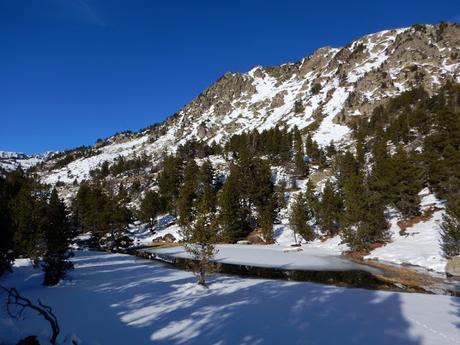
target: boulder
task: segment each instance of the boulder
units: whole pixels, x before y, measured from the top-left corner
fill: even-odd
[[[460,277],[460,256],[456,256],[458,257],[454,257],[448,260],[445,270],[447,275],[450,276]]]

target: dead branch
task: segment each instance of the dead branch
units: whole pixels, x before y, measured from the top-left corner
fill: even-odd
[[[6,292],[7,296],[6,305],[7,311],[10,317],[18,319],[22,317],[24,310],[27,308],[31,309],[35,311],[45,319],[50,325],[52,333],[50,340],[51,344],[55,345],[58,336],[60,332],[60,330],[57,318],[53,312],[51,307],[43,304],[39,299],[38,301],[38,305],[33,303],[28,299],[20,295],[16,288],[7,288],[1,285],[0,284],[0,288]]]

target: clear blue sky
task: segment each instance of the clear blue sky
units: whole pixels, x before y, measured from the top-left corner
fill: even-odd
[[[246,71],[256,65],[274,65],[297,60],[326,45],[341,46],[365,34],[389,28],[402,27],[417,23],[436,23],[441,20],[460,21],[460,1],[405,1],[401,0],[369,1],[231,1],[79,0],[0,0],[0,150],[12,150],[30,153],[62,149],[91,144],[118,131],[139,129],[161,121],[178,110],[227,71]]]

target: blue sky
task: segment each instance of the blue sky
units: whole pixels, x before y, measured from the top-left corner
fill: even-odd
[[[223,1],[85,0],[0,0],[0,150],[10,150],[30,153],[62,149],[91,144],[118,131],[140,129],[162,120],[177,111],[227,71],[246,71],[256,65],[274,65],[297,60],[326,45],[338,47],[365,34],[389,28],[402,27],[417,23],[436,23],[443,20],[460,22],[460,1],[332,1]]]

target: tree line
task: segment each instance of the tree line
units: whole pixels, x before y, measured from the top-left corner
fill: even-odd
[[[72,231],[69,221],[68,212],[64,203],[58,196],[56,189],[49,190],[46,186],[40,184],[35,176],[25,174],[20,168],[19,170],[0,176],[0,275],[7,271],[11,271],[13,259],[20,257],[30,258],[35,266],[41,266],[44,272],[44,285],[56,285],[73,265],[68,259],[73,255],[69,248]]]

